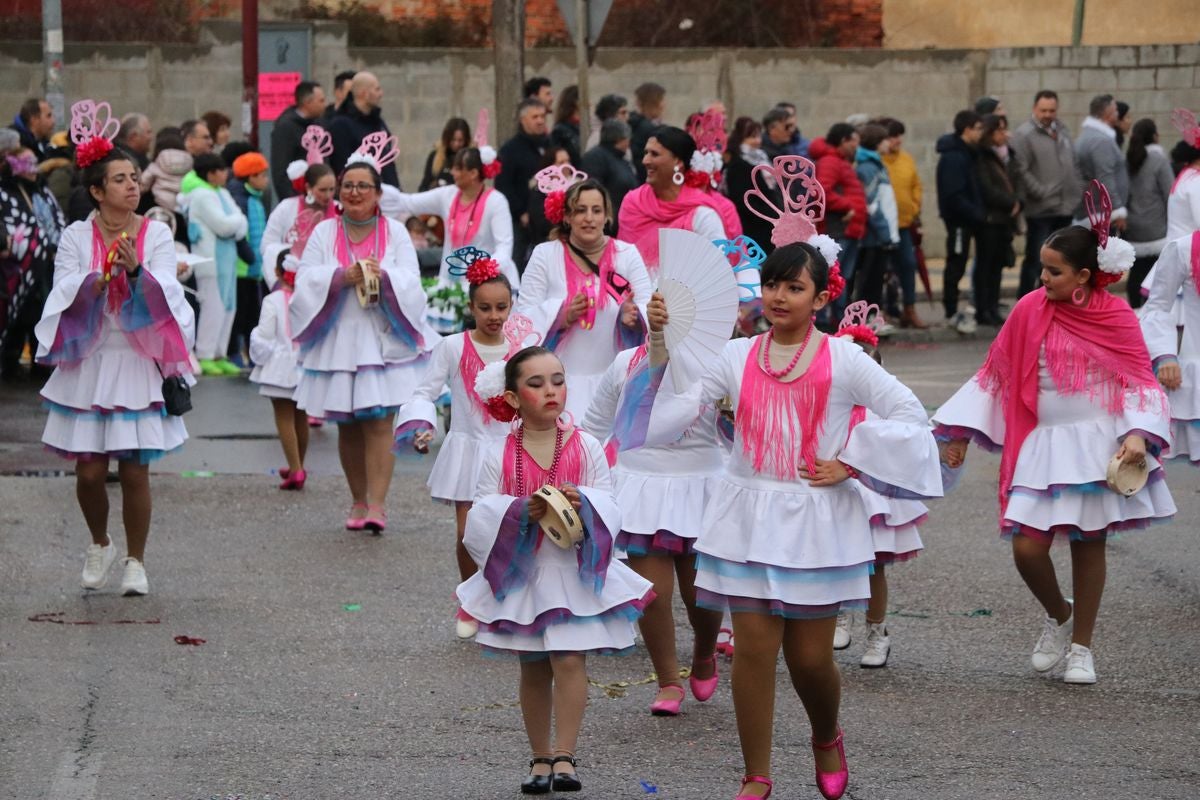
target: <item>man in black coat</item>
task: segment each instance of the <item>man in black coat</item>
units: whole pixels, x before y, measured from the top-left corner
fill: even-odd
[[[306,153],[301,143],[302,138],[308,126],[317,123],[325,108],[325,94],[320,84],[310,81],[304,81],[296,85],[294,96],[295,104],[282,112],[275,122],[271,134],[270,150],[271,180],[274,196],[277,201],[297,194],[287,175],[287,167],[292,161],[305,159]]]
[[[977,166],[977,150],[983,131],[982,117],[972,110],[963,110],[954,117],[954,134],[945,134],[937,140],[936,149],[940,155],[936,171],[939,213],[943,220],[947,231],[946,261],[944,274],[943,303],[947,320],[952,320],[961,334],[974,332],[975,321],[972,316],[958,312],[959,282],[964,274],[969,257],[970,242],[985,219],[986,214]]]
[[[347,160],[359,147],[364,137],[380,131],[391,133],[381,114],[380,104],[384,93],[377,77],[369,72],[359,72],[354,76],[349,93],[328,125],[334,148],[329,164],[339,175],[344,168]],[[383,182],[399,188],[398,171],[393,163],[382,168],[381,175]]]
[[[40,98],[30,98],[24,102],[10,127],[18,132],[22,146],[33,151],[39,163],[46,159],[49,148],[49,138],[54,133],[55,121],[53,109],[47,101]]]
[[[631,131],[627,123],[615,117],[605,121],[601,127],[599,144],[584,153],[581,167],[584,172],[601,183],[607,190],[612,200],[613,224],[612,234],[616,233],[616,223],[624,196],[638,185],[636,171],[626,156],[630,143]]]
[[[663,124],[662,120],[666,106],[666,89],[660,85],[652,82],[647,82],[638,86],[635,92],[636,111],[630,114],[628,120],[631,130],[631,157],[640,182],[645,181],[646,172],[642,162],[647,141],[653,131]]]
[[[547,108],[538,100],[527,97],[517,108],[519,132],[501,146],[498,155],[502,168],[495,180],[495,189],[503,194],[508,202],[513,221],[514,241],[513,257],[518,267],[523,269],[530,249],[535,243],[530,241],[529,226],[529,204],[534,176],[542,168],[544,155],[548,142],[546,127]]]

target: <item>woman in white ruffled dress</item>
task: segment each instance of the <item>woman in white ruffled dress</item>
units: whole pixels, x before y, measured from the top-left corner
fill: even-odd
[[[1170,408],[1173,443],[1170,456],[1188,459],[1193,465],[1200,466],[1200,293],[1200,229],[1167,243],[1155,267],[1157,276],[1148,300],[1141,310],[1141,326],[1158,380],[1166,390]],[[1175,307],[1178,302],[1182,319],[1182,341],[1178,335]]]
[[[262,263],[270,267],[279,263],[278,259],[280,252],[289,251],[298,258],[302,256],[309,236],[318,223],[335,217],[337,212],[334,200],[337,190],[337,181],[332,169],[324,163],[315,163],[308,166],[304,174],[304,190],[293,198],[284,199],[277,204],[268,217],[261,244]],[[263,277],[269,288],[275,288],[276,277],[272,269],[264,270]]]
[[[566,191],[561,218],[548,241],[535,247],[524,273],[515,311],[532,319],[545,344],[564,362],[570,386],[567,410],[577,421],[583,419],[599,381],[620,351],[642,344],[645,338],[645,308],[651,294],[651,284],[637,247],[606,235],[606,224],[612,222],[612,205],[606,190],[596,180],[579,181]]]
[[[48,448],[76,462],[76,495],[93,540],[85,557],[82,584],[85,589],[103,588],[117,550],[108,533],[109,503],[106,484],[110,460],[117,459],[127,551],[120,591],[127,596],[148,594],[144,553],[151,521],[149,462],[181,446],[188,436],[181,417],[168,414],[162,389],[164,377],[190,375],[189,353],[194,337],[194,315],[176,278],[177,257],[170,229],[135,213],[140,197],[137,165],[100,136],[76,143],[83,183],[98,211],[92,220],[73,223],[62,235],[56,257],[53,288],[37,328],[39,362],[56,368],[41,391],[49,413],[42,440]]]
[[[1106,540],[1112,535],[1169,520],[1176,510],[1157,457],[1169,449],[1171,437],[1166,398],[1156,381],[1136,317],[1128,304],[1105,289],[1133,265],[1133,246],[1110,238],[1105,249],[1095,231],[1073,225],[1052,233],[1041,250],[1043,290],[1028,293],[1013,309],[978,373],[933,414],[938,438],[946,443],[946,464],[960,468],[970,440],[989,450],[1002,449],[999,489],[1001,534],[1011,539],[1014,561],[1025,583],[1047,613],[1031,658],[1034,669],[1046,673],[1066,658],[1065,683],[1090,684],[1097,680],[1091,643],[1106,575]],[[1148,482],[1128,497],[1109,488],[1105,480],[1114,455],[1126,464],[1146,465]],[[1056,537],[1070,541],[1074,601],[1063,598],[1049,550]],[[1097,224],[1107,238],[1108,219]]]
[[[310,236],[297,273],[296,287],[289,304],[289,320],[293,337],[300,345],[301,374],[295,396],[297,405],[310,416],[339,423],[339,456],[353,498],[346,529],[382,532],[386,526],[386,498],[393,470],[392,437],[395,413],[411,396],[438,335],[425,326],[425,294],[421,286],[416,254],[404,226],[380,215],[381,179],[372,161],[352,161],[343,173],[340,192],[343,216],[319,223]],[[358,296],[373,275],[378,281],[379,295],[364,305]]]

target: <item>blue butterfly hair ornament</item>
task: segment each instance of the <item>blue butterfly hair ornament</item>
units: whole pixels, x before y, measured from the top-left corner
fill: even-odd
[[[757,276],[757,272],[766,258],[766,253],[757,242],[745,235],[740,235],[734,239],[713,240],[713,244],[720,249],[729,261],[738,281],[738,287],[742,293],[741,302],[748,302],[756,300],[762,282],[744,280]]]
[[[466,277],[470,267],[478,261],[491,258],[490,253],[473,246],[465,246],[454,251],[445,258],[449,274],[456,278]]]

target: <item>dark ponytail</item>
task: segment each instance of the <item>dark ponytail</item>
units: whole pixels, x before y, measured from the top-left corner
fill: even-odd
[[[1147,117],[1137,121],[1132,128],[1130,136],[1127,157],[1128,173],[1132,176],[1138,173],[1148,157],[1148,146],[1154,143],[1157,137],[1157,130],[1155,122]]]

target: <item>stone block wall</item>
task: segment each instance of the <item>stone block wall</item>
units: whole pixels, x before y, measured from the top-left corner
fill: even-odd
[[[796,103],[804,136],[822,135],[829,125],[855,113],[896,116],[907,124],[906,147],[914,154],[926,185],[924,218],[929,225],[928,250],[934,256],[941,250],[934,181],[936,137],[949,130],[953,114],[984,93],[1002,97],[1015,123],[1023,119],[1039,87],[1059,92],[1061,117],[1076,132],[1092,95],[1106,91],[1131,104],[1135,116],[1155,118],[1168,148],[1177,138],[1169,123],[1170,111],[1181,104],[1200,111],[1200,45],[1149,45],[1138,47],[1048,47],[987,50],[645,50],[601,48],[589,76],[592,100],[609,91],[630,96],[639,83],[654,79],[668,89],[667,121],[679,125],[691,111],[720,98],[733,118],[742,115],[759,117],[780,99]],[[240,120],[240,33],[235,23],[206,23],[201,45],[182,46],[67,44],[65,78],[68,104],[81,97],[108,98],[118,115],[134,110],[147,112],[156,126],[172,124],[214,108]],[[314,77],[327,84],[340,69],[368,68],[377,73],[384,87],[383,114],[401,141],[400,173],[405,187],[416,187],[427,155],[448,116],[463,116],[473,123],[479,108],[494,106],[491,50],[381,50],[347,47],[344,27],[336,22],[314,25]],[[0,51],[0,113],[12,114],[26,96],[41,93],[41,52],[37,43],[1,42]],[[527,50],[527,74],[547,74],[559,89],[575,80],[574,52],[566,48]],[[493,118],[512,113],[511,108],[492,109]]]

